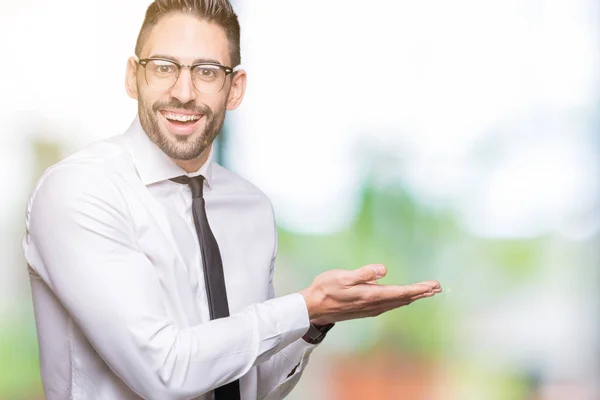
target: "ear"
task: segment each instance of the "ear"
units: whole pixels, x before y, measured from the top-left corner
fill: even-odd
[[[244,70],[240,70],[233,73],[232,82],[227,101],[226,110],[235,110],[241,103],[245,93],[246,85],[247,74]]]
[[[137,100],[138,99],[137,78],[138,65],[134,57],[130,57],[127,62],[126,75],[125,85],[127,93],[130,97]]]

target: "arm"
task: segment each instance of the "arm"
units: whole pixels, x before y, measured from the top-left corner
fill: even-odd
[[[289,394],[296,385],[301,377],[303,371],[309,361],[310,355],[317,345],[313,345],[308,343],[301,338],[283,349],[269,359],[258,366],[258,399],[263,399],[270,395],[269,398],[281,399]],[[271,269],[269,289],[269,299],[274,298],[274,292],[273,281],[275,257],[274,256],[271,265]]]
[[[344,320],[376,316],[384,312],[407,305],[419,299],[430,297],[442,290],[437,281],[428,281],[407,286],[379,285],[377,280],[385,276],[387,271],[383,265],[373,264],[352,271],[340,270],[327,271],[317,276],[310,286],[300,291],[306,302],[310,320],[313,325],[326,325]],[[299,339],[286,347],[269,359],[258,366],[258,399],[273,400],[280,400],[289,394],[298,382],[313,350],[317,347]],[[270,272],[269,299],[274,297],[273,282],[275,256],[277,252],[277,232],[275,231],[275,243]]]
[[[27,232],[25,243],[25,255],[30,264],[42,277],[80,327],[90,342],[112,370],[133,390],[144,398],[185,399],[197,396],[242,376],[253,366],[261,363],[303,335],[308,327],[308,316],[305,302],[301,295],[295,294],[253,305],[229,317],[188,328],[178,328],[167,313],[159,279],[152,264],[138,248],[126,205],[118,187],[105,176],[88,167],[61,165],[50,170],[42,179],[28,205]]]

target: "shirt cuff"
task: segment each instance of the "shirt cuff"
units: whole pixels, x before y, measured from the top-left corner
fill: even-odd
[[[277,352],[294,342],[300,339],[308,330],[310,323],[306,302],[301,294],[297,293],[293,293],[288,295],[272,299],[268,301],[274,306],[278,323],[278,327],[280,334],[280,340],[276,347]]]

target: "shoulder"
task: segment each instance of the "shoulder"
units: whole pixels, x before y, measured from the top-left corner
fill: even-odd
[[[214,162],[212,168],[213,181],[218,189],[214,194],[233,195],[239,195],[256,196],[261,198],[270,203],[270,201],[266,194],[256,185],[234,172]]]
[[[273,207],[270,199],[260,188],[248,180],[236,173],[214,162],[212,168],[212,174],[214,190],[212,195],[219,196],[234,196],[238,199],[245,200],[257,205],[266,212],[273,214]]]
[[[66,209],[79,206],[91,205],[98,202],[116,206],[120,205],[121,197],[118,183],[121,173],[117,167],[127,163],[127,151],[121,143],[122,137],[116,136],[115,137],[91,144],[46,169],[36,183],[30,196],[27,206],[27,221],[34,209],[43,212],[59,212]]]

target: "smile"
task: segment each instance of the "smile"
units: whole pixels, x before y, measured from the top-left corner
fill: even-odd
[[[195,132],[203,115],[199,114],[190,113],[171,110],[161,110],[159,113],[165,123],[166,127],[172,134],[182,136],[190,135]]]
[[[170,120],[184,122],[196,121],[200,119],[201,115],[191,115],[179,114],[168,112],[170,113],[164,113],[165,118]]]

